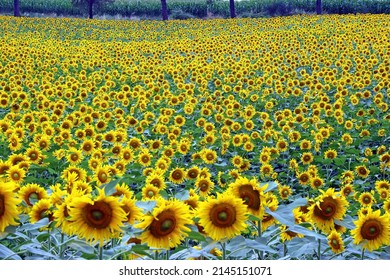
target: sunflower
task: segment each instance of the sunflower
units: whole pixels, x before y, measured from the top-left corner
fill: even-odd
[[[82,152],[86,155],[90,155],[94,150],[94,142],[92,141],[93,140],[87,139],[81,144],[81,148],[80,146]]]
[[[213,189],[214,188],[214,184],[209,177],[198,177],[195,183],[196,189],[199,189],[199,194],[203,197],[205,197],[209,195]]]
[[[143,215],[140,219],[140,223],[136,224],[135,227],[143,230],[140,236],[142,241],[147,243],[150,247],[162,249],[169,249],[177,246],[187,237],[190,230],[187,226],[193,223],[191,218],[189,206],[185,204],[185,203],[175,199],[167,200],[161,198],[157,200],[156,205],[151,213],[149,212]]]
[[[303,172],[299,173],[297,178],[298,178],[300,184],[303,185],[308,185],[311,180],[311,177],[309,172]]]
[[[186,178],[186,173],[184,169],[185,168],[179,168],[179,167],[174,169],[170,172],[169,179],[172,183],[179,184],[183,183]]]
[[[201,151],[201,157],[206,164],[212,164],[216,162],[217,158],[217,153],[214,151],[210,149],[205,149]]]
[[[35,203],[29,213],[30,221],[31,223],[35,223],[42,219],[47,217],[51,222],[53,220],[52,209],[52,205],[51,200],[47,198],[48,199],[42,199]]]
[[[249,213],[257,217],[261,218],[264,213],[264,207],[262,201],[264,198],[264,191],[267,186],[260,187],[258,181],[254,178],[250,180],[244,177],[239,177],[233,183],[229,184],[229,190],[234,196],[242,199],[244,204],[247,205]]]
[[[130,223],[128,224],[133,225],[137,219],[138,220],[141,217],[142,213],[141,209],[136,206],[135,202],[136,202],[133,198],[125,196],[120,202],[121,202],[121,206],[126,215],[126,219],[125,222]]]
[[[281,198],[284,199],[288,199],[292,193],[292,191],[291,187],[287,185],[283,185],[283,186],[278,187],[278,191]]]
[[[71,226],[75,234],[81,238],[85,238],[89,242],[93,243],[99,240],[99,245],[102,246],[105,240],[108,240],[117,234],[122,232],[123,221],[127,221],[127,216],[120,203],[117,197],[109,196],[105,196],[104,190],[98,189],[99,194],[94,200],[88,196],[75,197],[71,202],[69,206],[69,221],[72,223]]]
[[[308,215],[312,221],[318,228],[327,233],[334,229],[334,220],[342,220],[346,212],[348,205],[346,198],[335,192],[333,188],[328,188],[325,192],[321,190],[320,191],[322,194],[317,198],[315,203],[311,205],[308,209],[309,210]]]
[[[146,184],[142,189],[141,191],[142,195],[142,199],[147,200],[154,200],[159,197],[160,197],[160,193],[159,195],[160,190],[158,188],[151,184]]]
[[[18,184],[22,183],[26,175],[26,174],[25,170],[21,169],[18,165],[13,165],[15,166],[11,166],[7,171],[8,179]]]
[[[197,208],[198,207],[199,199],[199,195],[192,189],[189,190],[189,195],[188,199],[183,202],[189,205],[190,209],[192,210]]]
[[[196,179],[200,173],[200,170],[198,166],[192,166],[191,168],[187,169],[186,176],[187,179],[192,180]]]
[[[15,226],[19,224],[16,221],[20,213],[18,209],[18,204],[22,201],[15,196],[15,192],[16,184],[12,182],[4,182],[0,181],[0,233],[4,232],[5,228],[11,225]]]
[[[311,178],[310,182],[310,186],[314,189],[317,189],[323,185],[324,183],[323,179],[319,177],[315,176],[316,177]]]
[[[74,148],[70,148],[67,157],[66,157],[68,162],[72,165],[76,165],[80,163],[81,162],[83,158],[82,153],[80,150]]]
[[[390,242],[390,225],[389,218],[388,214],[381,215],[380,210],[375,211],[373,212],[369,207],[366,215],[359,213],[358,220],[353,223],[357,226],[351,232],[355,244],[359,245],[359,244],[363,243],[362,247],[371,251],[379,249],[383,245],[388,245]]]
[[[18,198],[24,201],[28,206],[32,206],[34,204],[38,201],[42,199],[48,198],[48,194],[46,190],[44,188],[37,184],[33,183],[30,183],[20,188],[18,192]]]
[[[31,147],[30,147],[26,150],[25,154],[29,159],[32,163],[36,163],[37,164],[41,161],[42,157],[42,152],[37,147],[33,146]]]
[[[308,152],[304,153],[303,153],[301,157],[301,160],[303,164],[309,164],[313,161],[314,157],[313,157],[312,153]]]
[[[146,181],[145,179],[146,184],[151,184],[158,188],[160,190],[162,190],[166,188],[166,183],[165,183],[163,175],[155,171],[153,172],[152,170],[152,173],[146,177]]]
[[[368,192],[364,192],[360,194],[358,198],[358,201],[362,206],[367,207],[371,207],[373,203],[375,203],[376,202],[374,197],[373,195],[373,191],[372,193]]]
[[[347,197],[353,193],[354,191],[353,185],[348,184],[344,186],[343,186],[341,190],[340,189],[340,193],[346,197]]]
[[[359,177],[363,178],[364,179],[368,177],[370,172],[370,171],[367,167],[363,165],[360,165],[355,167],[355,171]]]
[[[112,196],[116,196],[118,197],[123,196],[127,198],[129,198],[133,197],[133,192],[130,188],[129,186],[124,183],[120,184],[117,184],[115,187],[115,191],[112,195],[111,193]]]
[[[227,238],[229,239],[238,235],[247,228],[247,208],[242,199],[227,193],[218,193],[216,198],[210,197],[206,200],[199,203],[196,214],[199,219],[200,226],[204,228],[204,232],[213,239],[217,241]]]
[[[109,166],[100,166],[96,168],[95,172],[94,181],[96,181],[98,186],[108,183],[111,179],[111,175],[110,168]]]
[[[328,236],[327,238],[328,240],[328,244],[333,252],[333,253],[337,254],[341,253],[345,250],[343,241],[339,232],[335,230],[332,230]]]
[[[138,155],[138,163],[145,167],[150,166],[152,158],[152,156],[149,151],[150,150],[144,149],[142,149],[140,153]]]
[[[330,149],[326,151],[324,155],[326,159],[335,159],[337,156],[338,155],[336,150],[332,149]]]
[[[280,237],[282,242],[288,241],[293,239],[294,238],[302,238],[305,236],[302,234],[300,234],[293,231],[289,230],[288,226],[284,225],[282,225],[281,230]]]

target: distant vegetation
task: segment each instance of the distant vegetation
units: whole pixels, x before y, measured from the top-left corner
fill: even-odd
[[[303,13],[316,13],[316,0],[244,0],[242,1],[236,1],[235,6],[237,17],[261,17],[298,14]],[[167,0],[169,18],[174,19],[220,17],[226,18],[230,16],[229,1],[217,0]],[[161,18],[161,0],[116,0],[110,2],[95,9],[94,13],[98,16],[118,16],[127,18],[132,17],[137,17],[142,19],[157,18]],[[47,14],[52,14],[60,16],[72,16],[83,17],[88,15],[88,9],[72,4],[72,0],[20,0],[20,10],[22,15]],[[390,12],[390,0],[347,0],[341,1],[329,0],[323,1],[323,12],[331,14],[368,13],[374,14]],[[0,12],[4,14],[13,14],[13,0],[0,0]]]

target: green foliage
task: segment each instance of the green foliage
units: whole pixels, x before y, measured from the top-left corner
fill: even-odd
[[[242,0],[235,3],[237,16],[242,17],[277,16],[305,13],[314,13],[316,0]],[[167,0],[169,17],[176,19],[201,18],[205,18],[209,16],[229,18],[229,1],[216,0],[212,1],[204,0]],[[94,4],[99,4],[94,13],[98,15],[103,15],[129,17],[149,17],[153,18],[161,16],[161,0],[95,0]],[[87,0],[25,0],[20,2],[20,9],[22,14],[38,13],[39,14],[54,14],[66,16],[81,16],[85,13]],[[390,13],[390,0],[346,0],[342,1],[330,0],[328,1],[323,1],[323,11],[330,14],[369,13],[373,14],[384,13]],[[0,0],[1,13],[13,13],[13,0]]]

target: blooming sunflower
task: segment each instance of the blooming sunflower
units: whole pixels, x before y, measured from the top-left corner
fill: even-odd
[[[168,249],[173,248],[180,244],[189,233],[190,229],[186,226],[192,224],[191,216],[189,207],[185,203],[175,199],[170,200],[166,200],[162,198],[159,198],[153,211],[145,214],[139,220],[142,221],[134,226],[143,230],[140,236],[140,239],[151,247],[155,248]]]
[[[282,242],[288,241],[293,239],[294,238],[302,238],[305,236],[302,234],[300,234],[293,231],[289,230],[288,226],[284,225],[282,225],[281,230],[280,237]]]
[[[214,187],[214,183],[212,182],[210,178],[206,177],[200,177],[196,180],[195,185],[198,190],[199,188],[199,194],[203,197],[204,197],[210,194]]]
[[[4,230],[7,226],[12,225],[16,226],[18,223],[15,221],[18,219],[19,211],[17,205],[22,201],[15,197],[15,191],[16,184],[12,182],[4,182],[0,181],[0,232],[4,232]]]
[[[229,190],[234,196],[242,199],[244,204],[247,205],[249,213],[257,217],[261,218],[264,213],[264,207],[262,201],[264,198],[264,191],[267,186],[261,187],[255,178],[250,180],[244,177],[239,177],[233,183],[229,184]]]
[[[141,209],[136,206],[135,202],[136,202],[133,198],[129,197],[124,197],[121,201],[121,206],[124,211],[126,214],[126,218],[125,222],[126,222],[132,225],[137,220],[141,217],[142,213]]]
[[[160,192],[159,188],[158,188],[151,184],[147,184],[142,188],[141,193],[142,191],[142,198],[146,200],[154,200],[161,195],[158,193]]]
[[[381,215],[380,209],[374,212],[369,208],[367,208],[367,214],[365,215],[359,213],[358,220],[353,222],[356,226],[356,228],[350,231],[354,240],[354,244],[362,244],[363,249],[367,249],[370,251],[376,250],[385,244],[390,244],[390,225],[389,218],[388,214]]]
[[[333,253],[338,254],[343,252],[345,248],[344,249],[344,244],[342,238],[341,239],[341,234],[337,231],[336,230],[332,230],[328,236],[328,244],[333,252]]]
[[[348,203],[345,197],[335,192],[333,188],[329,188],[325,192],[321,190],[319,191],[323,194],[317,198],[315,203],[311,205],[308,209],[309,210],[308,215],[312,221],[318,228],[327,233],[334,229],[334,220],[341,220],[344,216],[348,207]]]
[[[179,184],[183,183],[186,178],[186,173],[184,169],[185,168],[176,168],[172,170],[169,176],[169,179],[172,183]]]
[[[86,195],[74,198],[69,205],[69,220],[72,224],[72,228],[75,234],[81,238],[85,238],[89,242],[93,243],[99,240],[99,245],[102,246],[104,241],[121,232],[122,232],[123,221],[127,220],[127,216],[120,203],[117,197],[107,196],[104,194],[104,190],[98,189],[99,195],[94,199]]]
[[[234,196],[228,193],[218,193],[216,198],[208,197],[208,199],[199,203],[196,214],[199,219],[200,226],[204,228],[204,232],[213,239],[217,241],[227,238],[229,239],[240,234],[244,230],[247,228],[247,208],[242,199]]]
[[[11,166],[7,171],[8,176],[10,180],[14,182],[19,184],[22,183],[26,175],[26,174],[25,170],[21,169],[19,166],[15,165],[13,166]]]
[[[35,202],[41,199],[48,198],[48,194],[46,190],[44,188],[37,184],[33,183],[30,183],[20,188],[18,192],[18,197],[24,201],[25,201],[28,206],[32,206]]]
[[[42,199],[38,201],[38,202],[34,204],[30,212],[29,211],[30,221],[31,223],[35,223],[42,219],[47,217],[50,221],[53,220],[52,210],[51,208],[52,204],[50,199],[46,198],[48,199]]]

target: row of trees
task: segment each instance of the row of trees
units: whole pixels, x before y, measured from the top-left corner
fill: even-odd
[[[87,5],[89,17],[91,20],[93,17],[93,6],[102,2],[108,2],[113,0],[72,0],[73,4],[78,5]],[[168,20],[168,13],[167,0],[161,0],[162,15],[162,19],[164,20]],[[236,17],[235,6],[235,0],[229,0],[230,2],[230,15],[231,19]],[[19,0],[14,0],[14,16],[18,17],[19,15],[20,17],[20,7]],[[316,10],[317,14],[321,14],[322,12],[322,0],[316,0]],[[208,4],[212,4],[213,0],[206,0]]]

